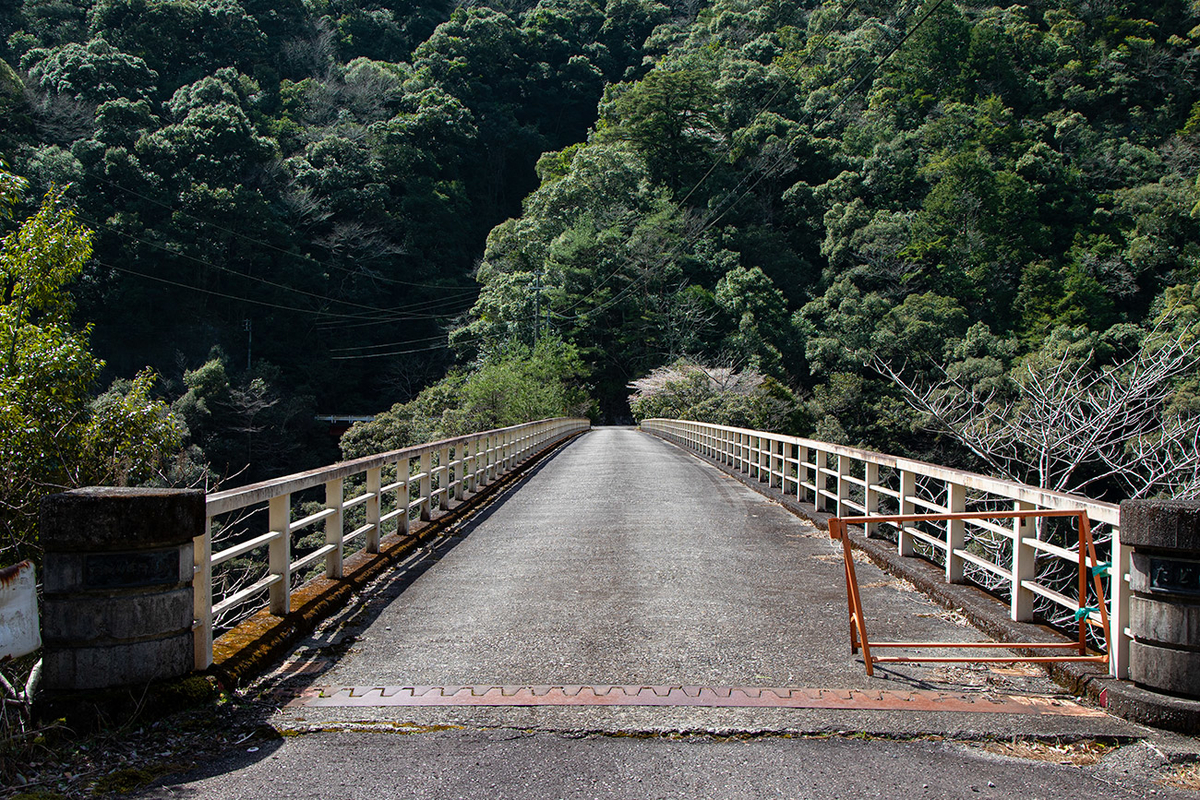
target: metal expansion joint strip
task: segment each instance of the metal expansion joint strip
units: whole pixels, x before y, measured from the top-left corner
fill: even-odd
[[[287,704],[294,707],[469,706],[667,706],[874,710],[1056,715],[1080,717],[1103,717],[1106,713],[1062,698],[1048,696],[942,692],[925,690],[907,691],[803,688],[717,687],[650,685],[542,685],[506,686],[488,684],[461,686],[397,686],[311,687]]]

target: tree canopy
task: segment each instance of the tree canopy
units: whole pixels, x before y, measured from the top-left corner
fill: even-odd
[[[69,290],[73,330],[90,330],[102,385],[150,367],[218,471],[235,471],[314,431],[298,422],[312,412],[370,413],[437,392],[462,395],[417,419],[475,407],[464,419],[498,419],[463,375],[488,373],[492,385],[534,385],[512,365],[551,340],[572,352],[602,420],[627,420],[654,403],[629,400],[631,383],[693,367],[756,377],[786,409],[766,416],[793,432],[981,469],[1001,463],[960,425],[937,420],[938,398],[958,385],[974,418],[1010,419],[1037,405],[1034,376],[1116,377],[1175,350],[1144,343],[1191,337],[1200,265],[1200,14],[1192,2],[969,4],[929,0],[898,5],[846,0],[789,3],[742,0],[494,0],[457,6],[440,0],[341,0],[320,4],[242,0],[13,0],[0,20],[0,152],[40,196],[53,187],[93,233]],[[1183,432],[1196,412],[1192,361],[1165,375],[1153,412]],[[1114,454],[1107,478],[1098,461],[1080,473],[1090,490],[1115,496],[1135,485]],[[1148,434],[1135,426],[1114,447],[1148,453]],[[291,450],[297,467],[321,451],[312,442]],[[725,415],[750,413],[725,394]]]

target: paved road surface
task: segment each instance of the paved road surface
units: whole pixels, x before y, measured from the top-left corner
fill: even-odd
[[[827,536],[708,465],[653,437],[630,429],[598,429],[572,442],[441,543],[374,587],[360,607],[306,642],[263,688],[280,690],[280,703],[305,689],[356,687],[357,694],[380,688],[603,685],[857,689],[892,699],[935,690],[970,698],[992,695],[1052,696],[1058,690],[1034,669],[907,665],[866,678],[861,662],[850,657],[840,559]],[[1146,796],[1148,784],[1106,768],[1087,778],[1079,769],[996,759],[959,745],[916,741],[779,738],[854,730],[884,737],[1143,736],[1146,730],[1104,715],[976,713],[907,710],[903,701],[878,709],[537,706],[516,707],[294,706],[280,709],[270,721],[277,728],[305,734],[236,758],[209,778],[163,791],[163,796],[237,797],[269,782],[272,796],[428,797],[643,797],[896,796],[900,784],[915,797],[1060,797],[1068,784],[1074,796]],[[877,637],[955,641],[980,635],[897,581],[863,564],[858,572]],[[1151,748],[1139,744],[1107,759],[1120,764]],[[324,780],[327,792],[308,792],[308,780]],[[629,738],[630,734],[674,734],[683,738]],[[883,776],[876,793],[867,775]],[[711,738],[751,733],[751,739]]]
[[[829,800],[885,799],[1102,800],[1194,799],[1197,793],[1168,788],[1141,777],[1159,763],[1159,757],[1144,744],[1126,746],[1100,764],[1083,768],[995,755],[975,746],[948,741],[759,738],[751,740],[678,739],[578,736],[510,730],[463,730],[392,736],[375,733],[329,733],[290,739],[273,752],[266,748],[212,765],[211,776],[155,790],[151,796],[166,800],[259,799],[388,800],[414,797],[422,800],[608,798],[639,800],[662,798]]]

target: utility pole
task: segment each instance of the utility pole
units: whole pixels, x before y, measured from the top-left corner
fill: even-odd
[[[540,267],[535,274],[535,305],[533,339],[534,347],[537,344],[539,333],[542,287],[542,271]]]
[[[243,328],[247,334],[247,372],[251,371],[251,358],[252,352],[251,348],[252,340],[252,320],[247,318],[243,322]]]

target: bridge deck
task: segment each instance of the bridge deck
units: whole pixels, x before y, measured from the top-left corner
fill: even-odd
[[[279,723],[299,727],[348,720],[395,720],[594,730],[862,730],[893,733],[1130,733],[1132,727],[1099,713],[1082,713],[1072,704],[1022,700],[1058,691],[1036,669],[953,665],[897,665],[868,679],[859,660],[849,656],[840,556],[825,535],[713,468],[660,440],[631,429],[598,429],[574,441],[440,544],[373,589],[358,612],[309,641],[273,680],[298,700],[280,712]],[[877,609],[876,635],[892,639],[958,641],[977,635],[916,592],[865,564],[859,574],[867,609]],[[759,702],[730,703],[730,694]]]

